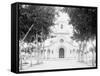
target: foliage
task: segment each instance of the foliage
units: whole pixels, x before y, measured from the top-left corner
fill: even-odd
[[[72,8],[67,7],[63,9],[65,10],[64,11],[68,13],[71,19],[70,22],[73,26],[74,28],[74,35],[73,39],[80,40],[80,41],[89,40],[90,38],[94,38],[96,36],[97,28],[97,9],[94,7],[88,8],[90,7],[85,8],[87,7],[81,7],[79,8],[75,7],[77,8],[70,7]]]
[[[31,42],[31,41],[35,40],[36,36],[35,38],[36,34],[41,36],[43,32],[45,39],[47,37],[50,31],[49,27],[53,25],[53,22],[55,10],[53,7],[49,6],[44,6],[30,5],[19,5],[19,39],[22,39],[25,35],[31,26],[34,25],[33,27],[26,38],[25,41]]]

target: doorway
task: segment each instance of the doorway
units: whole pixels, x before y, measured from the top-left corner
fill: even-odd
[[[60,48],[59,51],[59,58],[64,58],[64,48]]]

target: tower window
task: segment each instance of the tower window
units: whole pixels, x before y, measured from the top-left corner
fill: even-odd
[[[61,29],[63,29],[63,24],[61,24]]]

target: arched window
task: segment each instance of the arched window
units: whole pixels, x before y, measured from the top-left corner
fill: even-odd
[[[65,41],[62,39],[60,39],[61,44],[63,42]]]

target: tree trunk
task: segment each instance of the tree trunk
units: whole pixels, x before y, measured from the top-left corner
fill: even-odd
[[[39,48],[38,39],[38,35],[36,33],[36,37],[37,49],[37,64],[39,64]]]
[[[80,63],[81,59],[81,54],[82,42],[79,44],[79,48],[78,53],[79,51],[78,60]]]
[[[81,59],[81,53],[79,49],[78,51],[78,60],[80,63]]]
[[[92,53],[93,57],[92,55],[92,66],[95,66],[95,47],[93,43],[92,44],[93,46]]]
[[[86,58],[85,62],[87,63],[87,52],[86,55],[85,60]]]
[[[86,52],[85,50],[86,54],[85,52],[86,58],[85,56],[85,61],[87,64],[87,56],[88,52],[87,47],[87,40],[86,43]]]
[[[20,66],[19,64],[19,69],[22,70],[23,69],[22,64],[22,58],[21,53],[21,49],[19,47],[19,62]]]
[[[32,61],[32,51],[30,55],[31,59],[31,68],[33,64]]]
[[[92,53],[93,57],[92,55],[92,65],[95,66],[95,51],[93,49]]]

